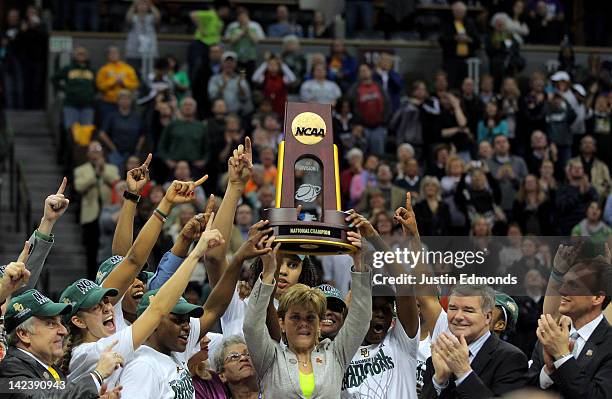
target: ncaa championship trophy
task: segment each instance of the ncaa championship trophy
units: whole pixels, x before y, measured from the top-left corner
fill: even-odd
[[[308,103],[287,102],[285,111],[284,140],[279,144],[275,207],[264,210],[264,218],[269,220],[269,227],[274,228],[275,243],[281,243],[280,252],[293,254],[332,255],[354,252],[356,248],[347,241],[346,233],[350,230],[345,219],[347,214],[341,211],[338,152],[333,140],[331,105]],[[298,215],[297,208],[301,204],[302,212]]]

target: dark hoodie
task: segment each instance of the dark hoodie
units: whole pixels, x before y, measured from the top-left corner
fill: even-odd
[[[90,68],[89,63],[79,64],[73,61],[73,63],[57,72],[53,78],[53,83],[56,90],[64,91],[65,95],[64,105],[80,108],[93,106],[96,94],[95,77],[94,69]]]

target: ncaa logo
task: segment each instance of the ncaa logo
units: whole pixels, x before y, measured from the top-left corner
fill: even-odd
[[[312,112],[304,112],[297,115],[293,120],[291,126],[291,130],[293,135],[301,144],[312,145],[319,143],[325,136],[326,132],[326,124],[322,117]]]

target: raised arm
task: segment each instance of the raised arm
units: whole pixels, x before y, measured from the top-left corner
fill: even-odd
[[[199,260],[205,253],[207,249],[223,243],[223,238],[218,230],[211,229],[214,213],[209,220],[205,230],[202,234],[195,248],[178,269],[161,287],[151,304],[143,314],[137,318],[132,327],[132,337],[135,350],[152,334],[159,324],[162,317],[170,312],[177,302],[184,291]]]
[[[29,240],[31,247],[31,252],[25,263],[26,267],[30,272],[30,277],[28,283],[23,287],[17,289],[15,296],[24,291],[35,287],[37,283],[45,263],[54,241],[52,231],[55,224],[68,208],[69,204],[69,199],[65,198],[64,194],[67,184],[67,178],[64,177],[60,186],[55,194],[50,195],[45,199],[43,215],[38,228]]]
[[[560,245],[555,255],[553,262],[553,267],[549,278],[543,305],[543,315],[550,314],[556,322],[560,316],[559,310],[560,302],[560,295],[559,290],[563,281],[563,277],[574,263],[582,246],[579,242],[577,245],[573,246]]]
[[[274,361],[274,345],[277,343],[271,338],[267,328],[265,326],[265,319],[261,316],[265,311],[273,295],[275,288],[275,281],[274,277],[277,272],[276,254],[281,244],[277,244],[269,258],[269,262],[264,262],[262,274],[257,280],[252,290],[246,312],[243,327],[243,332],[253,365],[261,377]],[[273,242],[273,236],[268,241]]]
[[[354,263],[354,270],[351,274],[351,291],[352,297],[347,316],[344,323],[333,342],[335,355],[340,364],[345,367],[349,363],[361,344],[368,330],[372,314],[372,295],[371,276],[368,266],[362,261],[361,244],[361,235],[357,232],[349,231],[347,235],[349,242],[358,248],[358,251],[351,255]]]
[[[233,155],[228,159],[228,169],[229,177],[226,191],[217,214],[218,214],[213,227],[219,230],[227,239],[225,244],[211,250],[207,257],[207,271],[210,284],[214,287],[221,277],[223,272],[222,263],[225,258],[230,240],[234,217],[238,203],[244,191],[244,189],[252,174],[252,153],[251,140],[247,137],[244,145],[240,145],[233,151]]]
[[[207,175],[196,182],[184,182],[174,181],[168,189],[164,197],[143,228],[126,256],[119,264],[109,275],[102,285],[106,288],[116,288],[120,293],[110,301],[114,304],[117,303],[130,286],[146,261],[158,237],[164,222],[173,205],[192,201],[194,196],[194,189],[206,181]]]
[[[223,314],[231,301],[241,270],[244,261],[257,257],[272,251],[272,248],[258,246],[266,237],[266,231],[261,231],[252,226],[250,230],[248,239],[244,242],[235,255],[230,264],[226,269],[218,283],[214,288],[204,305],[204,313],[200,320],[200,339],[204,336]]]
[[[398,320],[401,322],[402,326],[409,337],[414,337],[418,329],[419,324],[418,313],[414,291],[399,285],[396,297],[397,312]],[[367,219],[358,213],[354,212],[346,218],[360,231],[360,232],[374,247],[376,251],[391,252],[391,248],[385,243]],[[405,267],[395,263],[385,265],[385,269],[393,276],[398,276],[406,272]],[[402,216],[408,218],[412,215],[414,221],[414,214],[411,207],[407,209],[401,207],[398,211],[403,210]],[[408,192],[407,197],[407,204],[410,204],[410,195]],[[416,228],[416,221],[414,223]]]
[[[131,247],[133,242],[134,218],[136,212],[137,200],[126,199],[123,202],[119,217],[115,229],[112,245],[112,255],[118,255],[125,256]],[[149,170],[148,168],[152,158],[150,153],[144,163],[139,167],[128,171],[126,179],[128,194],[139,197],[142,190],[149,180]]]
[[[155,274],[147,283],[149,289],[156,289],[160,287],[174,274],[188,253],[189,248],[192,242],[199,239],[206,226],[211,215],[214,204],[214,196],[211,195],[206,208],[206,213],[197,215],[188,221],[181,231],[170,251],[166,252],[159,263]]]

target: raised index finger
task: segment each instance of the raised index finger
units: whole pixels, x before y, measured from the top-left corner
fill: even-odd
[[[56,194],[63,194],[67,185],[67,178],[65,177],[64,176],[61,184]]]
[[[412,193],[408,192],[406,194],[406,209],[408,212],[412,212],[411,194]]]
[[[206,213],[210,214],[214,209],[215,203],[214,196],[215,195],[211,194],[206,205],[206,207],[204,212],[206,215]]]
[[[252,154],[251,139],[247,136],[245,139],[244,149],[244,153],[250,156]]]
[[[18,258],[17,262],[26,263],[29,256],[29,253],[31,245],[28,241],[26,241],[22,250]]]
[[[146,167],[147,168],[148,168],[150,163],[152,159],[152,155],[153,154],[149,153],[145,161],[142,166]]]
[[[194,183],[194,187],[197,187],[201,185],[208,179],[208,175],[204,175],[203,177],[198,180]]]
[[[211,214],[208,220],[205,230],[208,231],[212,229],[212,226],[215,214],[214,212],[211,212]]]

